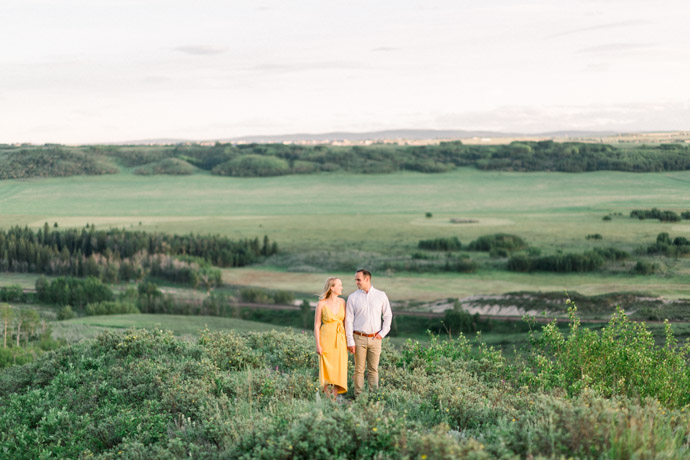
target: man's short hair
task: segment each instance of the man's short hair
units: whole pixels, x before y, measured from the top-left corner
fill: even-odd
[[[364,269],[360,269],[355,272],[357,273],[361,273],[367,278],[371,279],[372,275],[368,270]]]

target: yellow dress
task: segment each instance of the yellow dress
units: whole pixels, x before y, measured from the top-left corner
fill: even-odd
[[[326,384],[331,384],[337,386],[339,395],[347,392],[347,366],[348,362],[346,336],[343,323],[345,315],[344,302],[341,302],[338,314],[334,316],[327,305],[323,305],[321,316],[322,323],[320,329],[320,342],[322,349],[322,353],[319,360],[319,379],[321,388]]]

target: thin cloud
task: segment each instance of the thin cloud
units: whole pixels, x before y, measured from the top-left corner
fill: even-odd
[[[366,66],[357,62],[335,61],[327,61],[325,62],[307,62],[285,63],[266,63],[257,65],[252,67],[251,70],[263,72],[268,72],[283,73],[304,71],[317,70],[357,70],[366,68]]]
[[[214,55],[223,54],[226,49],[217,47],[201,45],[185,45],[173,48],[174,50],[185,54],[194,55]]]
[[[574,29],[569,30],[548,36],[547,38],[555,38],[570,35],[593,31],[608,30],[612,29],[636,26],[653,24],[649,21],[641,20],[629,20],[631,21],[626,21],[610,23],[587,27]]]
[[[657,45],[650,43],[609,43],[611,44],[598,45],[598,46],[583,48],[577,51],[578,53],[585,54],[606,54],[623,52],[636,51],[652,48]]]
[[[391,52],[400,51],[400,48],[394,47],[378,47],[371,50],[373,52]]]

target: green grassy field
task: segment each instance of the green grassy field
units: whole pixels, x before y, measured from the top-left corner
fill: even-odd
[[[318,291],[324,278],[333,271],[348,279],[350,271],[336,270],[338,266],[365,266],[372,256],[410,255],[420,239],[456,236],[465,244],[481,235],[498,232],[515,233],[546,252],[561,249],[577,251],[614,244],[627,251],[652,243],[659,232],[665,231],[674,236],[690,236],[690,223],[669,224],[651,220],[639,221],[627,217],[631,209],[655,207],[679,211],[690,209],[690,172],[632,174],[615,172],[599,172],[583,174],[484,172],[469,168],[442,174],[341,175],[329,174],[267,178],[234,178],[200,175],[180,177],[121,175],[1,181],[0,186],[0,227],[19,225],[38,227],[47,221],[65,227],[95,223],[97,227],[120,227],[171,232],[219,233],[235,238],[267,235],[278,243],[283,254],[268,260],[264,266],[224,271],[226,282],[308,292]],[[499,270],[481,270],[474,274],[376,274],[376,284],[398,299],[430,299],[523,290],[559,291],[567,289],[589,294],[634,290],[674,298],[690,296],[690,264],[683,260],[661,259],[664,275],[643,276],[609,273],[584,275],[520,274]],[[452,217],[479,221],[471,224],[450,224]],[[606,223],[601,218],[612,211],[624,214]],[[585,240],[586,234],[601,233],[603,241]],[[433,213],[433,218],[425,218],[426,211]],[[328,269],[330,260],[339,262]]]
[[[225,330],[233,330],[241,332],[283,331],[291,330],[291,328],[250,321],[229,318],[200,316],[189,316],[154,314],[127,314],[129,315],[89,316],[63,321],[52,322],[51,325],[53,337],[71,342],[95,337],[102,332],[109,329],[119,329],[138,328],[171,330],[176,336],[197,336],[201,330],[208,329],[212,331]]]
[[[77,342],[87,339],[92,339],[107,330],[127,329],[131,328],[140,329],[159,329],[172,331],[176,336],[191,337],[197,337],[202,330],[207,329],[214,331],[264,332],[273,330],[283,332],[294,330],[293,328],[259,322],[220,317],[200,316],[188,316],[157,314],[129,314],[125,315],[91,316],[62,321],[55,321],[51,322],[52,337],[59,340],[64,340],[69,343]],[[388,339],[395,346],[402,346],[408,337],[392,337]],[[499,344],[502,339],[489,334],[488,342]],[[414,339],[424,343],[428,342],[429,336],[414,336]],[[303,332],[311,336],[311,330]],[[526,341],[524,336],[519,342]]]

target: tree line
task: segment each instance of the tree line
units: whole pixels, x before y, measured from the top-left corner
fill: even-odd
[[[680,215],[673,211],[669,210],[660,210],[657,208],[653,208],[649,209],[638,209],[630,212],[630,217],[640,219],[638,220],[652,219],[656,219],[662,222],[677,222],[683,219],[690,219],[690,211],[684,211],[680,213]]]
[[[601,270],[607,262],[623,260],[627,259],[630,255],[625,251],[612,247],[607,248],[597,248],[579,253],[562,253],[550,255],[532,257],[522,254],[518,254],[509,258],[507,265],[508,270],[520,272],[545,271],[565,273],[574,272],[589,272]]]
[[[240,144],[218,143],[212,146],[201,145],[151,146],[88,146],[72,147],[55,145],[24,147],[0,146],[0,179],[118,173],[118,165],[133,168],[137,174],[191,174],[204,171],[217,175],[247,177],[276,176],[290,174],[309,174],[333,171],[382,174],[405,170],[432,173],[444,172],[465,166],[486,170],[580,172],[606,170],[636,172],[680,171],[690,169],[690,146],[681,144],[642,145],[623,149],[607,144],[572,142],[559,143],[547,141],[518,141],[505,145],[466,145],[459,141],[442,142],[438,145],[414,146],[391,144],[376,144],[368,146],[295,145],[291,144]]]
[[[209,288],[219,284],[221,272],[216,267],[237,267],[253,263],[263,257],[275,254],[278,250],[277,244],[265,236],[261,242],[259,238],[234,240],[218,235],[183,235],[137,231],[129,231],[122,229],[96,230],[93,225],[80,229],[61,230],[46,224],[36,231],[26,227],[13,227],[8,230],[0,230],[0,271],[11,272],[26,272],[84,277],[92,276],[108,282],[137,280],[149,275],[164,278],[171,281]]]

